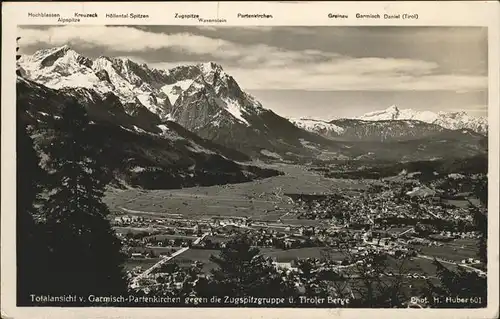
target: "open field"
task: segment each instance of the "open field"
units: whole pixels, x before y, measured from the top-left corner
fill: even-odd
[[[470,206],[470,203],[466,200],[459,199],[461,200],[453,199],[448,199],[443,201],[443,202],[449,204],[449,205],[453,205],[460,208],[465,208]],[[469,198],[469,199],[473,205],[479,206],[480,205],[480,201],[478,199],[474,198]]]
[[[404,260],[400,260],[392,258],[389,258],[387,263],[388,267],[388,271],[391,271],[398,274],[401,269],[401,273],[413,273],[430,275],[434,276],[436,272],[436,267],[432,264],[432,260],[425,259],[416,257],[412,257],[411,259]]]
[[[471,239],[463,238],[465,239],[460,238],[458,239],[457,239],[447,244],[454,246],[463,246],[468,249],[476,249],[477,251],[478,244],[478,240],[476,239]]]
[[[328,179],[303,167],[293,165],[283,164],[270,167],[283,171],[285,175],[239,184],[167,190],[150,190],[146,191],[137,189],[119,190],[114,189],[107,192],[105,201],[112,211],[120,211],[134,215],[146,215],[168,217],[179,215],[191,218],[207,218],[213,216],[246,216],[262,220],[276,220],[287,213],[293,205],[284,193],[300,193],[319,194],[340,192],[344,193],[350,189],[364,189],[371,182],[356,180],[358,181]],[[318,223],[315,221],[309,221],[299,220],[298,224]],[[287,222],[294,219],[290,217]]]
[[[478,250],[476,240],[468,239],[460,239],[449,243],[446,243],[442,246],[426,246],[422,247],[422,254],[430,256],[434,256],[440,258],[448,260],[459,261],[469,258],[473,258],[477,259]]]

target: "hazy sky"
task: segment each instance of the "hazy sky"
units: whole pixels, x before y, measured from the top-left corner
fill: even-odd
[[[103,55],[128,58],[158,68],[169,68],[181,64],[215,61],[223,66],[224,70],[235,78],[242,88],[252,94],[267,107],[286,117],[308,117],[324,119],[359,116],[367,112],[386,108],[393,104],[403,108],[438,111],[465,111],[473,115],[487,115],[487,29],[466,27],[223,27],[165,26],[27,26],[20,29],[21,54],[30,54],[39,49],[68,44],[76,51],[91,58]]]

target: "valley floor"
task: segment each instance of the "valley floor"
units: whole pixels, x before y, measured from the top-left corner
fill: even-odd
[[[134,189],[122,190],[114,189],[109,191],[106,196],[105,201],[112,211],[132,214],[168,217],[182,216],[191,218],[196,217],[203,218],[215,216],[242,216],[260,220],[276,221],[282,216],[286,217],[287,213],[293,206],[285,195],[289,193],[320,194],[329,194],[339,192],[344,194],[350,190],[357,190],[364,189],[377,181],[363,180],[330,179],[324,177],[318,173],[309,171],[303,166],[284,164],[266,165],[266,167],[284,171],[285,175],[272,177],[245,183],[203,187],[196,187],[168,190],[146,190]]]

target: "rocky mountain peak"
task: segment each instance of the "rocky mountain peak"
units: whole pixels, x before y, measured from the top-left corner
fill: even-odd
[[[223,70],[222,66],[216,62],[210,61],[209,62],[203,63],[198,64],[198,66],[204,73],[217,72],[222,72]]]
[[[40,68],[49,67],[53,65],[55,61],[67,55],[76,56],[80,56],[76,52],[71,49],[67,44],[63,46],[49,49],[41,50],[37,51],[36,53],[29,57],[25,56],[23,60],[35,64]]]
[[[391,113],[399,113],[399,109],[396,105],[392,105],[389,107],[384,111]]]

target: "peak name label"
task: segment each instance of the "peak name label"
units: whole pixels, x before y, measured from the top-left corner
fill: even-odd
[[[120,18],[139,19],[144,19],[149,18],[149,15],[145,14],[126,13],[109,13],[104,16],[107,18]]]

